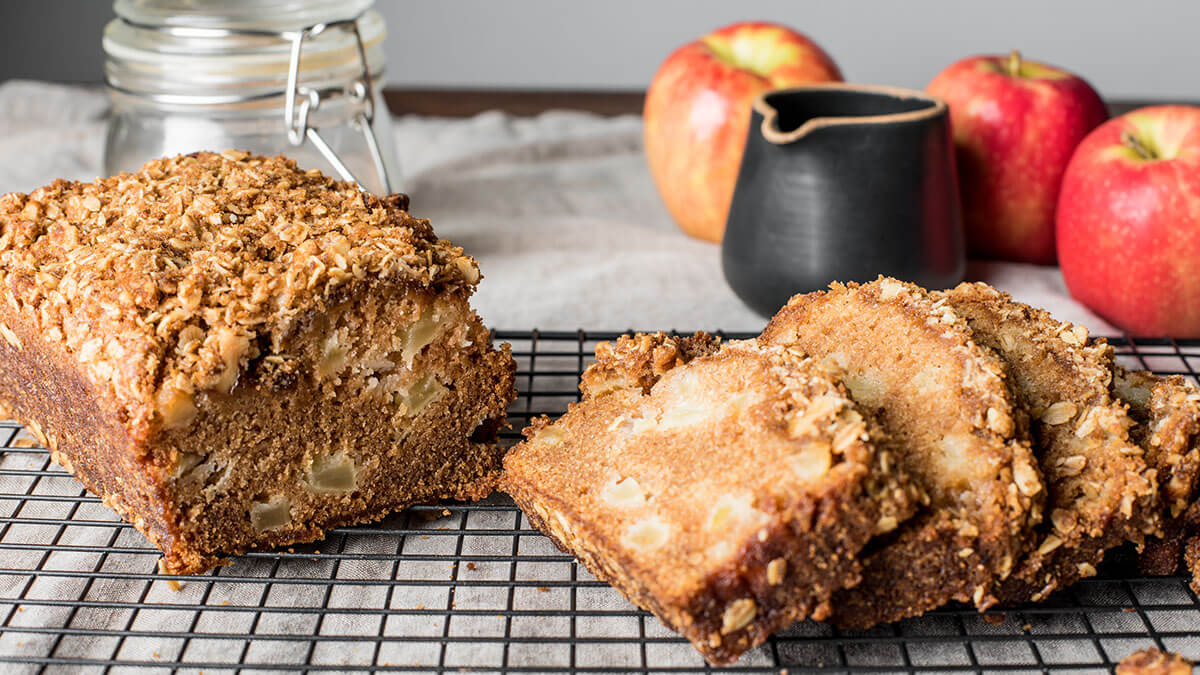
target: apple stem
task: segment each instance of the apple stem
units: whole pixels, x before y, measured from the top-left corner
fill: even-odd
[[[1021,61],[1021,55],[1018,49],[1011,49],[1008,59],[1007,66],[1008,73],[1013,77],[1018,77],[1020,73]]]
[[[1155,153],[1134,135],[1126,130],[1121,133],[1121,142],[1125,145],[1130,148],[1143,160],[1152,160],[1156,159]]]

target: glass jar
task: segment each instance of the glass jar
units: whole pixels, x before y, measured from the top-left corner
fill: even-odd
[[[135,170],[150,159],[202,150],[240,149],[269,155],[286,154],[304,168],[317,168],[381,195],[400,189],[388,111],[382,99],[385,25],[381,16],[371,8],[373,0],[206,0],[115,0],[116,19],[106,26],[103,37],[106,81],[113,105],[105,146],[105,169],[109,174]]]

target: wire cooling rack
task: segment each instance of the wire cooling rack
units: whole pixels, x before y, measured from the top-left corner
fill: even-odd
[[[322,542],[281,551],[248,554],[206,575],[179,579],[156,573],[157,552],[55,464],[17,424],[4,422],[0,430],[0,671],[166,672],[309,671],[701,673],[706,672],[1107,672],[1128,653],[1152,645],[1194,656],[1200,654],[1200,602],[1182,577],[1140,578],[1125,551],[1112,554],[1097,577],[1080,582],[1043,603],[983,616],[964,606],[947,607],[922,617],[863,632],[840,631],[811,621],[797,624],[727,668],[709,668],[686,643],[549,544],[505,497],[496,496],[484,502],[412,508],[374,525],[336,529]],[[533,415],[562,412],[577,396],[577,380],[596,343],[616,334],[533,331],[496,334],[513,344],[520,395],[510,412],[510,442]],[[1200,366],[1200,342],[1134,341],[1110,339],[1127,366],[1195,376]]]

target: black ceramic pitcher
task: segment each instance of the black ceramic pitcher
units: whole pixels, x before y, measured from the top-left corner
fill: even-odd
[[[825,288],[832,281],[869,281],[882,274],[941,289],[961,281],[965,265],[963,233],[947,107],[944,101],[917,91],[889,87],[848,84],[824,84],[769,92],[755,100],[747,142],[721,246],[725,279],[744,302],[763,315],[773,315],[793,294]]]

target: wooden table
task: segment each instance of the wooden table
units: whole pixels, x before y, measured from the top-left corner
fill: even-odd
[[[395,114],[410,114],[445,117],[468,117],[490,110],[499,110],[516,115],[535,115],[550,109],[563,109],[585,111],[607,116],[641,113],[645,92],[625,90],[511,90],[410,88],[387,88],[384,93],[389,109]],[[1165,103],[1165,101],[1117,100],[1109,103],[1110,113],[1115,116],[1143,106]]]

